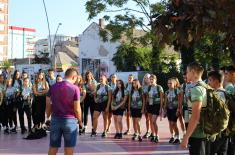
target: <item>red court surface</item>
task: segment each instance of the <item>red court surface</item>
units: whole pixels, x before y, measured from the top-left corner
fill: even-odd
[[[150,140],[145,139],[141,142],[131,140],[131,136],[124,136],[124,138],[120,140],[113,139],[115,131],[113,123],[112,122],[111,128],[111,132],[109,133],[107,138],[101,138],[101,134],[103,126],[102,118],[100,115],[98,131],[100,133],[95,137],[90,137],[90,133],[85,133],[87,134],[77,137],[78,141],[77,145],[75,149],[75,154],[84,155],[188,155],[188,150],[182,150],[179,145],[169,144],[168,141],[170,136],[169,132],[167,118],[162,121],[158,121],[159,127],[159,131],[160,141],[158,144],[148,141]],[[2,130],[0,136],[0,155],[43,155],[47,154],[49,143],[49,132],[47,137],[37,140],[26,140],[22,139],[23,135],[22,136],[19,129],[17,134],[4,135]],[[142,126],[142,133],[145,134],[145,118],[143,117],[141,122]],[[59,149],[59,154],[63,154],[63,147]],[[126,127],[123,119],[124,125],[124,132]],[[90,132],[90,125],[87,131]]]

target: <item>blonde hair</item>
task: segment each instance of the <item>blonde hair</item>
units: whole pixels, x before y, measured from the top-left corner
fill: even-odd
[[[168,81],[170,81],[174,84],[174,88],[179,88],[177,86],[177,82],[175,78],[169,78]]]

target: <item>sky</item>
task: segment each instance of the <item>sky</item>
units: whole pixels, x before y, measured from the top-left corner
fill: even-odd
[[[77,36],[83,32],[92,22],[98,22],[99,18],[101,18],[101,15],[95,18],[88,22],[88,13],[86,13],[85,6],[86,0],[45,0],[49,20],[51,35],[55,34],[58,24],[62,23],[58,30],[57,34],[61,34],[69,36]],[[39,38],[45,38],[49,35],[47,24],[46,15],[44,9],[43,0],[9,0],[9,26],[16,26],[36,29],[36,36]],[[150,1],[155,2],[158,0],[150,0]]]
[[[87,20],[88,15],[85,10],[85,4],[86,0],[45,0],[47,10],[48,14],[51,33],[52,35],[55,34],[58,24],[58,23],[62,23],[58,30],[57,34],[62,34],[70,36],[76,36],[82,33],[89,25],[92,21],[98,22],[98,18],[90,21]],[[40,38],[46,38],[49,34],[47,25],[46,16],[44,9],[43,0],[9,0],[9,26],[17,26],[36,29],[36,36]]]

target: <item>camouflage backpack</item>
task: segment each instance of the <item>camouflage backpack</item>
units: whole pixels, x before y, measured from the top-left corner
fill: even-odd
[[[227,104],[230,111],[230,114],[228,126],[228,132],[232,134],[235,134],[235,95],[228,94],[227,92],[224,92],[226,99]]]
[[[200,120],[200,124],[201,124],[204,131],[204,132],[211,141],[215,140],[216,136],[226,129],[227,129],[229,121],[230,113],[230,112],[229,108],[227,104],[215,90],[208,85],[206,84],[199,84],[199,86],[201,86],[205,88],[206,89],[207,97],[207,103],[206,107],[203,107],[201,111]]]

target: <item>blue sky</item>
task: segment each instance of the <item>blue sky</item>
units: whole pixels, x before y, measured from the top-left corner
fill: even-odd
[[[50,24],[51,34],[55,33],[58,23],[62,23],[58,31],[58,34],[70,35],[71,36],[76,36],[82,33],[89,25],[92,21],[98,22],[99,17],[96,18],[90,21],[87,20],[88,15],[85,10],[85,6],[86,0],[45,0],[46,5]],[[23,27],[32,28],[36,29],[36,36],[40,38],[45,38],[48,34],[47,24],[43,4],[43,0],[9,0],[9,26],[18,26]],[[155,1],[157,0],[150,0]]]
[[[62,23],[58,31],[58,34],[63,34],[68,35],[75,36],[83,32],[84,29],[93,21],[87,21],[88,14],[85,11],[85,0],[45,0],[46,5],[49,18],[51,33],[54,34],[56,30],[58,23]],[[31,28],[35,28],[37,32],[36,33],[37,37],[43,38],[47,36],[48,32],[45,11],[44,13],[43,0],[10,0],[9,7],[9,26],[17,26]],[[96,19],[92,20],[96,22]]]

